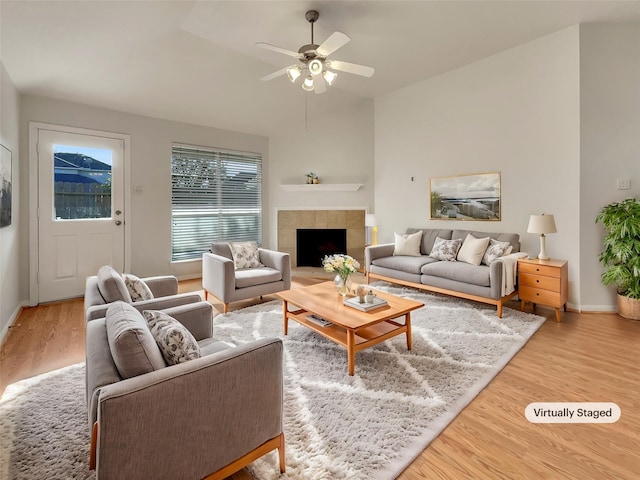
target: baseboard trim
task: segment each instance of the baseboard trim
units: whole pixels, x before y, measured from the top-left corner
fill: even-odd
[[[617,313],[617,305],[583,305],[575,306],[577,305],[568,304],[568,308],[574,311],[581,313]]]
[[[0,331],[0,349],[4,344],[4,342],[8,334],[9,330],[14,324],[16,320],[19,316],[21,312],[24,307],[28,306],[28,302],[24,301],[18,304],[15,310],[4,327]]]

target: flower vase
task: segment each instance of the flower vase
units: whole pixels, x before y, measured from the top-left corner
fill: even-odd
[[[351,281],[350,274],[342,275],[340,274],[335,277],[334,281],[336,285],[337,290],[340,295],[344,297],[350,292],[351,286]]]

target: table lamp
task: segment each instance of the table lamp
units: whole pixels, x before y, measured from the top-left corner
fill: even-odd
[[[371,245],[377,245],[377,222],[375,214],[365,214],[365,226],[371,233]]]
[[[557,232],[556,226],[553,215],[548,215],[543,214],[539,215],[531,215],[528,226],[527,233],[533,233],[540,234],[540,252],[537,259],[544,260],[549,260],[550,257],[546,254],[545,234]]]

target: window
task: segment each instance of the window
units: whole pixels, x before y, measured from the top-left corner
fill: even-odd
[[[254,241],[262,243],[262,160],[260,154],[228,151],[174,144],[172,148],[172,261],[195,259],[201,258],[203,253],[209,251],[212,242],[227,241]]]

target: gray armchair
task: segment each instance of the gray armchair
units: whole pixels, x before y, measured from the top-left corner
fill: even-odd
[[[110,304],[116,301],[122,301],[132,304],[138,311],[149,310],[161,310],[175,306],[193,303],[202,301],[202,298],[198,292],[178,294],[178,282],[176,276],[161,276],[142,278],[155,298],[147,300],[133,301],[121,276],[111,266],[104,266],[98,271],[98,275],[89,277],[86,279],[84,300],[85,322],[98,318],[103,318]]]
[[[285,472],[283,421],[283,347],[280,339],[262,339],[236,348],[213,339],[213,307],[206,301],[163,310],[188,328],[199,344],[202,357],[173,365],[152,366],[152,358],[157,363],[157,352],[151,352],[149,348],[157,347],[142,315],[128,303],[116,302],[107,309],[106,317],[86,323],[86,390],[88,410],[88,422],[92,432],[90,464],[96,471],[98,480],[127,478],[182,479],[224,479],[271,450],[278,449],[281,473]],[[123,358],[128,371],[135,364],[150,371],[142,374],[137,370],[126,379],[119,374]],[[134,329],[128,341],[121,336],[128,328]]]
[[[291,271],[289,254],[262,248],[258,248],[261,267],[236,270],[230,248],[227,243],[213,243],[211,253],[203,253],[202,278],[205,300],[211,295],[216,298],[224,304],[224,313],[228,312],[229,303],[275,293],[291,288]]]

